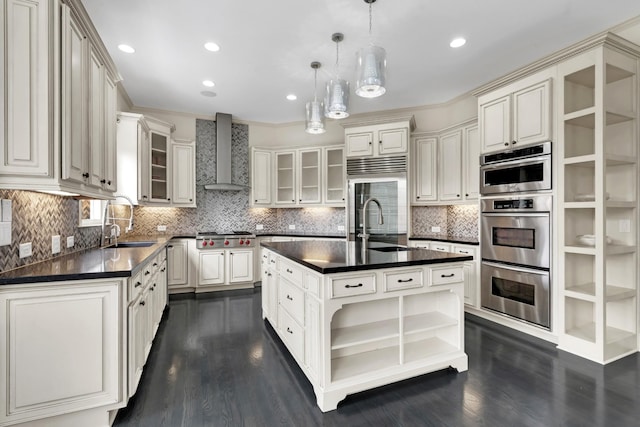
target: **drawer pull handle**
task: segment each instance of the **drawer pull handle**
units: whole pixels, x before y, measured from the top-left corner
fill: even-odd
[[[155,268],[158,264],[154,262],[153,265]]]
[[[453,273],[449,274],[441,274],[441,278],[448,278],[453,277],[456,275]]]
[[[413,278],[408,278],[410,279],[398,279],[397,282],[399,283],[403,283],[412,282],[413,280]]]
[[[270,260],[271,263],[275,264],[277,262],[274,260]]]
[[[150,271],[144,271],[146,272],[143,274],[148,275],[150,274]]]
[[[291,298],[290,295],[287,294],[286,297],[288,300],[293,301],[293,300],[292,296]]]
[[[143,284],[139,281],[137,281],[134,286],[134,288],[136,288],[142,285]]]
[[[161,272],[165,272],[166,268],[163,268],[162,267]]]
[[[350,284],[345,285],[345,288],[356,288],[364,286],[362,285],[364,284],[360,283],[356,285],[348,285]]]
[[[468,254],[469,252],[468,251],[464,251],[460,250],[459,253],[464,254]]]
[[[287,268],[286,271],[287,272],[291,274],[293,274],[293,271]]]
[[[291,334],[293,334],[293,332],[288,326],[287,328],[287,332]]]
[[[145,301],[141,301],[140,304],[142,306],[146,305],[145,304]]]
[[[272,274],[270,273],[266,274],[270,277],[272,277]]]

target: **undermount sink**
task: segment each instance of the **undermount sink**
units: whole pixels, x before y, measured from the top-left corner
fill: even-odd
[[[383,252],[397,252],[408,251],[416,249],[417,248],[407,247],[387,246],[389,247],[368,248],[372,250]]]
[[[153,241],[136,241],[134,242],[118,242],[117,244],[113,244],[106,247],[107,248],[134,248],[149,247],[157,243]]]

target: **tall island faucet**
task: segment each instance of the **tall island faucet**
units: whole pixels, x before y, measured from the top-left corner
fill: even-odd
[[[357,237],[362,238],[362,259],[365,260],[366,258],[366,253],[368,244],[368,240],[370,236],[367,232],[367,210],[369,203],[374,202],[378,207],[378,224],[382,225],[384,222],[381,205],[377,199],[373,197],[370,197],[364,202],[362,210],[363,221],[362,222],[363,224],[362,233],[358,234]]]

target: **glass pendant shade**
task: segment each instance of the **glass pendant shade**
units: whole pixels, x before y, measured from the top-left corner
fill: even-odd
[[[324,104],[325,108],[324,113],[326,117],[337,119],[345,118],[349,116],[348,110],[349,98],[349,83],[345,80],[336,78],[329,81],[326,86],[325,100]]]
[[[306,103],[306,123],[305,132],[312,134],[321,134],[326,132],[324,118],[324,105],[322,101],[315,100]]]
[[[356,57],[357,75],[357,82],[355,92],[358,96],[369,98],[377,97],[383,95],[386,91],[385,87],[386,81],[386,52],[384,48],[372,45],[361,49],[357,53]]]

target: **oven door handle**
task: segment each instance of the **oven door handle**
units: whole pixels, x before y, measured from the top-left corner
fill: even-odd
[[[534,269],[523,267],[518,266],[518,267],[486,261],[482,260],[482,264],[491,267],[503,269],[512,271],[517,272],[540,275],[543,276],[549,276],[549,272],[547,271]]]
[[[544,217],[548,218],[550,216],[549,213],[543,212],[539,213],[521,212],[503,212],[499,213],[493,212],[482,212],[480,217],[507,217],[511,218],[520,217]]]
[[[533,157],[521,159],[517,159],[500,162],[496,162],[488,163],[481,165],[481,170],[484,171],[497,169],[501,169],[505,167],[514,166],[524,166],[536,163],[543,163],[549,161],[551,157],[549,154],[543,154],[541,155],[537,155]]]

